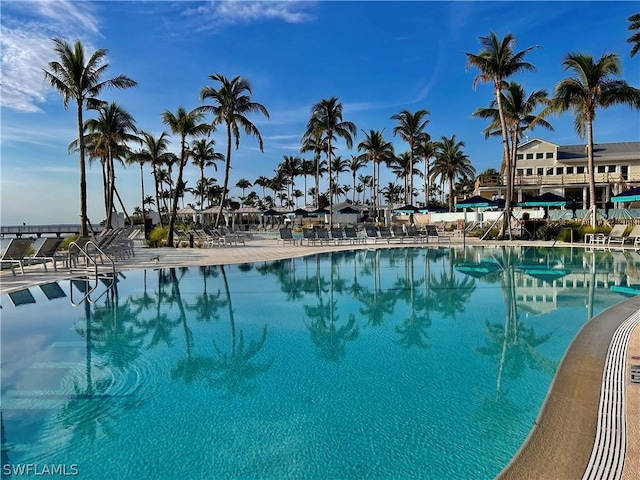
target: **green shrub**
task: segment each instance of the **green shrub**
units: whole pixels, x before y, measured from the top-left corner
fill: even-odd
[[[159,225],[156,225],[153,230],[149,234],[147,241],[147,245],[150,247],[158,247],[165,246],[167,242],[168,232],[168,227],[164,227]]]
[[[549,224],[539,228],[537,232],[537,237],[542,240],[554,240],[558,238],[563,227],[559,224]]]
[[[70,243],[76,241],[79,237],[79,235],[72,235],[65,237],[59,248],[61,250],[68,250],[68,247]]]

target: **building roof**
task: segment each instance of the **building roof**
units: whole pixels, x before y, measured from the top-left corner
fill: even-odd
[[[618,143],[603,143],[594,145],[594,160],[609,160],[640,159],[640,142],[620,142]],[[574,160],[583,161],[587,159],[587,152],[585,144],[574,145],[558,146],[557,160]]]

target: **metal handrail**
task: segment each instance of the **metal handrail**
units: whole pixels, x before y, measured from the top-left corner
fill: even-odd
[[[104,295],[108,289],[112,287],[115,282],[115,278],[116,274],[114,261],[93,241],[88,241],[83,248],[75,242],[70,242],[68,249],[68,264],[70,269],[73,258],[73,253],[76,249],[78,252],[78,256],[82,255],[85,259],[87,269],[92,268],[94,283],[92,287],[87,289],[86,293],[82,297],[76,304],[73,298],[73,288],[70,289],[70,301],[73,306],[76,306],[86,300],[92,303],[96,301]],[[91,299],[90,295],[98,288],[100,275],[98,268],[98,264],[93,257],[88,251],[88,247],[93,247],[101,257],[101,259],[106,257],[111,264],[112,276],[111,274],[112,281],[111,285],[100,295],[96,299]],[[92,267],[88,266],[91,262]]]

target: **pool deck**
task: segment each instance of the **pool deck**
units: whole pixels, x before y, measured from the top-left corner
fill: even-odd
[[[614,332],[619,325],[640,308],[640,295],[622,302],[600,314],[585,325],[571,345],[559,367],[542,409],[529,436],[518,453],[498,478],[508,480],[537,479],[558,480],[581,479],[589,460],[594,443],[603,370],[608,348]],[[449,243],[410,244],[388,244],[384,243],[361,245],[283,246],[274,239],[256,238],[241,246],[200,249],[196,248],[162,249],[135,248],[135,257],[116,263],[116,269],[120,271],[156,268],[243,263],[275,260],[346,249],[365,249],[422,245],[447,247]],[[640,479],[640,385],[629,383],[631,365],[640,365],[640,328],[635,328],[631,335],[626,354],[626,416],[626,453],[622,477],[605,477],[627,480]],[[10,268],[0,271],[0,294],[51,281],[70,278],[78,274],[65,269],[45,273],[41,264],[25,267],[25,275],[12,276]],[[504,244],[504,242],[482,242],[474,238],[466,238],[466,245],[481,245]],[[550,246],[552,242],[527,242],[511,241],[507,245],[531,245]],[[450,245],[462,245],[462,238],[453,238]],[[583,243],[573,247],[585,247]]]

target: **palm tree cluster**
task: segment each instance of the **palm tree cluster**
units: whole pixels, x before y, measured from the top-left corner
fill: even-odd
[[[413,204],[420,193],[413,180],[422,179],[423,203],[428,204],[438,200],[453,209],[456,195],[470,191],[476,172],[464,150],[465,143],[453,135],[434,141],[427,131],[429,111],[423,108],[412,111],[404,109],[389,118],[396,122],[392,134],[407,143],[408,150],[397,154],[383,130],[361,130],[365,138],[356,144],[357,155],[338,155],[337,140],[342,140],[348,149],[353,149],[358,129],[354,123],[345,119],[342,102],[336,97],[322,99],[312,106],[306,129],[300,139],[300,153],[313,155],[308,160],[299,156],[284,156],[271,178],[264,175],[252,180],[240,178],[233,185],[242,192],[239,202],[229,196],[233,144],[238,150],[242,133],[256,138],[260,151],[265,151],[261,133],[248,115],[259,114],[269,118],[268,108],[252,99],[252,84],[240,75],[230,79],[219,73],[208,76],[215,85],[203,87],[200,92],[201,105],[188,112],[183,106],[160,113],[162,121],[169,131],[155,135],[136,126],[135,119],[120,105],[99,100],[99,95],[108,88],[122,89],[137,86],[136,82],[123,74],[105,81],[107,49],[98,49],[87,58],[80,40],[71,45],[54,37],[53,47],[57,57],[44,72],[45,79],[62,95],[65,109],[71,100],[75,100],[78,136],[68,148],[78,151],[80,171],[80,234],[87,235],[86,159],[99,161],[102,171],[106,227],[110,228],[117,200],[128,218],[116,185],[116,163],[140,165],[141,204],[132,211],[143,218],[153,206],[160,214],[160,224],[168,223],[170,245],[180,199],[184,202],[185,193],[192,193],[201,209],[216,206],[215,227],[221,222],[223,208],[243,205],[266,209],[278,205],[294,209],[300,204],[331,208],[342,199],[352,203],[368,205],[371,219],[377,220],[380,202]],[[593,157],[593,123],[597,109],[621,104],[640,109],[640,91],[615,77],[622,73],[618,54],[605,54],[597,60],[585,53],[568,53],[561,64],[572,75],[557,83],[551,98],[545,89],[527,94],[521,84],[507,79],[521,72],[536,70],[524,57],[536,46],[516,51],[514,36],[510,33],[501,39],[491,32],[479,38],[482,49],[477,53],[466,53],[467,65],[479,71],[472,84],[491,83],[495,96],[488,107],[475,109],[473,116],[488,120],[485,137],[500,136],[504,149],[500,172],[506,182],[504,235],[508,230],[514,198],[515,168],[519,142],[536,126],[553,130],[546,117],[571,110],[574,114],[576,133],[587,138],[590,205],[594,224],[596,199]],[[638,52],[640,13],[628,17],[632,57]],[[199,169],[199,178],[191,188],[183,177],[189,160]],[[226,141],[224,154],[217,151],[212,134],[223,125]],[[154,195],[144,195],[144,165],[151,167]],[[219,162],[224,162],[223,184],[207,174],[207,168],[217,171]],[[396,178],[385,186],[381,185],[381,164]],[[180,140],[178,154],[169,151],[171,134]],[[84,121],[85,108],[95,113],[97,117]],[[341,183],[340,174],[350,173],[349,179]],[[326,178],[326,189],[321,188],[321,178]],[[297,182],[302,177],[303,190]],[[261,188],[261,194],[251,188]]]

